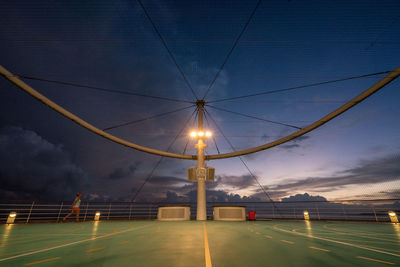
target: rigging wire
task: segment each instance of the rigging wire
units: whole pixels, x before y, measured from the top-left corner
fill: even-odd
[[[216,140],[213,134],[212,137],[212,138],[214,142],[216,149],[218,153],[219,155],[220,153],[220,151],[217,145]],[[204,116],[208,126],[210,129],[210,124],[207,117],[206,113],[204,113]]]
[[[186,84],[191,91],[197,101],[198,99],[198,98],[193,88],[192,87],[183,71],[177,62],[172,52],[169,48],[166,42],[159,31],[154,22],[150,16],[148,12],[144,6],[141,0],[137,0],[137,1],[143,10],[146,16],[150,22],[154,30],[158,36],[163,45],[167,51],[178,70],[182,76]]]
[[[18,74],[14,76],[21,78],[45,82],[58,84],[75,87],[91,89],[106,92],[114,93],[144,97],[162,100],[177,102],[188,103],[194,103],[192,102],[187,100],[170,98],[143,94],[126,91],[107,88],[91,86],[87,85],[83,85],[75,83],[61,81],[55,80],[51,80],[38,77],[29,76]]]
[[[270,196],[265,189],[261,184],[257,178],[247,165],[242,158],[242,156],[237,156],[244,165],[250,174],[254,179],[267,197],[270,201],[273,206],[278,212],[279,214],[279,210],[274,203]],[[234,147],[230,141],[223,132],[219,125],[218,125],[209,112],[205,109],[204,109],[206,114],[207,112],[210,118],[214,123],[214,124],[217,128],[226,141],[229,145],[231,147],[232,151],[236,152],[235,148]]]
[[[157,168],[158,168],[162,161],[165,157],[163,156],[161,156],[154,167],[153,168],[150,173],[138,189],[133,197],[132,196],[131,202],[134,202],[146,183],[150,180],[154,173]],[[168,152],[181,134],[186,127],[190,120],[191,120],[197,109],[195,109],[191,115],[186,121],[181,129],[178,133],[174,138],[168,147],[166,151]]]
[[[207,101],[209,103],[221,102],[226,101],[237,99],[252,97],[262,95],[270,94],[301,89],[311,87],[322,85],[339,82],[346,81],[354,79],[357,79],[386,74],[390,73],[392,71],[382,71],[384,72],[380,72],[367,74],[356,76],[349,77],[321,82],[304,85],[293,87],[286,88],[282,89],[273,90],[257,93],[239,96],[227,98],[224,98],[215,100]]]
[[[240,39],[246,30],[255,13],[259,6],[261,2],[261,0],[258,0],[258,1],[250,16],[242,29],[242,30],[234,42],[233,45],[225,58],[225,59],[219,69],[208,87],[208,88],[203,97],[202,100],[204,100],[213,86],[216,80],[219,76],[224,67],[238,43]]]
[[[250,118],[263,121],[270,123],[281,125],[293,128],[300,130],[303,129],[297,126],[292,125],[279,122],[268,120],[267,119],[259,118],[254,116],[241,113],[224,109],[222,108],[218,108],[216,107],[211,105],[207,105],[207,106],[212,108],[218,110],[234,114]]]
[[[186,135],[187,139],[187,141],[185,145],[184,150],[182,154],[184,155],[186,152],[188,144],[189,146],[190,140],[191,140],[189,135]],[[196,120],[198,112],[196,111],[198,111],[198,107],[196,107],[195,112],[196,115],[195,115],[193,123],[195,125]]]
[[[194,106],[196,105],[192,105],[186,107],[170,111],[158,114],[148,117],[124,123],[112,126],[103,129],[101,130],[105,131],[129,125],[141,122],[148,120],[154,119],[154,118],[163,116],[174,113],[180,111],[185,110]]]

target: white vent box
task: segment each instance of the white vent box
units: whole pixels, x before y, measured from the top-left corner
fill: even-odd
[[[159,207],[158,210],[157,219],[163,221],[173,221],[190,220],[190,206],[167,206],[163,207]]]
[[[229,221],[245,221],[246,219],[245,207],[243,206],[215,206],[213,210],[213,216],[214,220]]]

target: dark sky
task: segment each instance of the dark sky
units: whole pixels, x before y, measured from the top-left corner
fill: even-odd
[[[194,101],[194,97],[137,1],[0,1],[0,64],[15,74],[157,96]],[[262,1],[206,98],[207,101],[392,70],[400,66],[400,2],[396,0],[358,1]],[[160,157],[123,147],[87,131],[37,101],[6,80],[0,78],[0,195],[6,199],[38,199],[59,200],[72,198],[75,192],[82,191],[86,200],[130,200],[156,164]],[[300,138],[275,148],[242,158],[275,200],[305,192],[330,199],[367,198],[398,198],[400,189],[400,104],[400,80],[396,80],[354,108],[320,128]],[[142,1],[197,96],[203,96],[256,5],[258,1]],[[300,127],[304,127],[335,109],[366,89],[385,75],[376,76],[304,88],[296,90],[216,103],[212,106]],[[25,79],[31,86],[57,103],[99,128],[104,128],[189,106],[186,102],[174,102]],[[295,129],[235,115],[208,107],[207,109],[237,150],[263,144],[292,133]],[[173,159],[164,159],[136,200],[186,200],[194,198],[195,184],[187,183],[186,170],[196,162]],[[154,119],[110,130],[112,134],[144,146],[166,150],[195,109],[191,108]],[[266,200],[265,196],[238,158],[208,162],[216,169],[216,182],[207,184],[209,200],[235,200],[239,197]],[[190,129],[195,127],[193,119],[172,146],[171,152],[183,153]],[[210,125],[220,152],[230,152],[231,148],[211,120]],[[215,144],[209,140],[207,154],[217,154]],[[189,141],[186,153],[195,154],[194,141]]]

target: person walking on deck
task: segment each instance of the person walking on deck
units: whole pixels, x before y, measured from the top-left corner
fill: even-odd
[[[80,221],[79,220],[79,216],[80,208],[81,198],[80,200],[82,193],[80,192],[76,194],[76,197],[71,206],[72,209],[70,213],[66,215],[63,219],[63,222],[65,222],[67,218],[73,214],[74,213],[76,213],[76,222]]]

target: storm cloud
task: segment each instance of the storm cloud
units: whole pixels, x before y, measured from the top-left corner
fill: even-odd
[[[139,163],[134,163],[136,164],[132,164],[126,167],[119,167],[114,169],[108,176],[109,179],[113,180],[117,180],[131,177],[134,174],[138,167]]]
[[[2,163],[0,166],[0,189],[2,198],[7,199],[52,199],[57,200],[69,198],[82,189],[85,184],[87,177],[85,172],[71,160],[71,156],[65,151],[61,145],[55,145],[44,139],[35,132],[12,126],[8,126],[0,129],[0,160]]]

